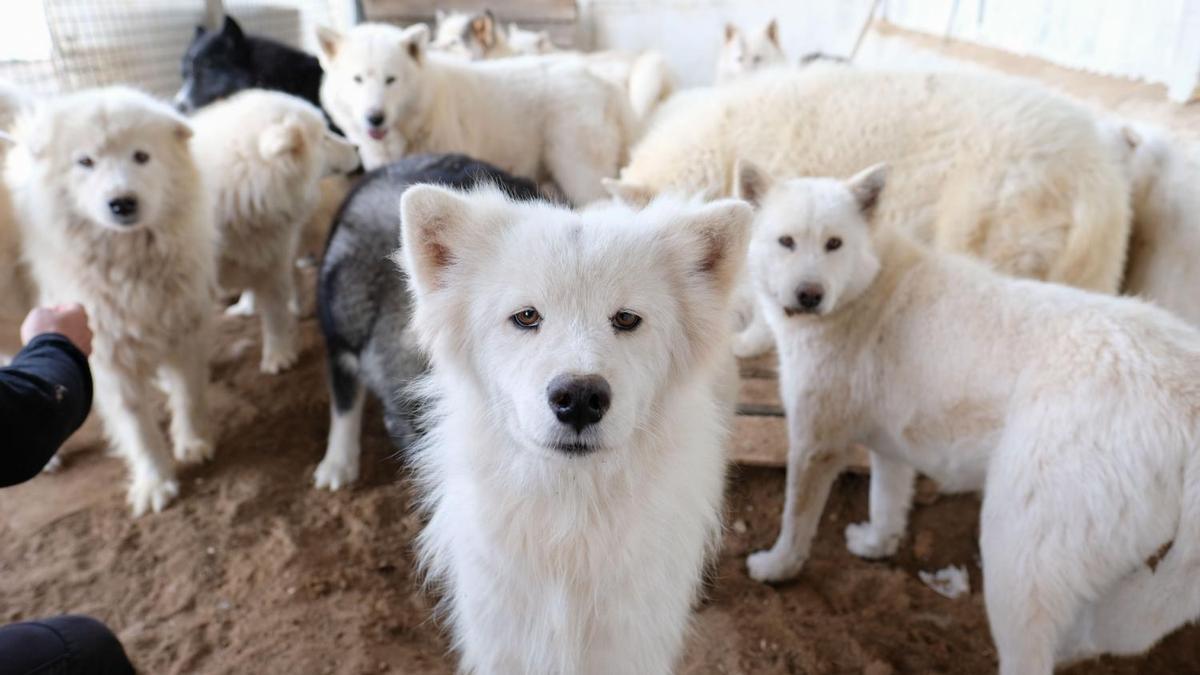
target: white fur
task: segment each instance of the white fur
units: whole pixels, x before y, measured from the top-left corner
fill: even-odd
[[[633,200],[666,191],[722,196],[734,193],[734,163],[739,159],[751,160],[775,176],[847,176],[863,166],[884,160],[892,164],[891,186],[879,206],[879,219],[945,251],[970,254],[1001,272],[1115,293],[1121,280],[1130,223],[1129,178],[1109,140],[1097,130],[1094,116],[1081,106],[1036,87],[1004,78],[946,73],[933,74],[868,71],[816,64],[802,70],[765,72],[725,86],[676,95],[659,110],[648,133],[637,144],[613,191]],[[739,355],[749,356],[771,347],[761,321],[755,321],[734,343]]]
[[[1127,155],[1132,176],[1133,194],[1133,225],[1125,283],[1125,291],[1155,302],[1195,325],[1200,326],[1200,235],[1200,146],[1173,137],[1165,131],[1144,125],[1124,125],[1120,128],[1118,142],[1124,140],[1130,149]]]
[[[726,24],[724,38],[718,58],[715,80],[720,84],[738,79],[749,73],[787,65],[788,59],[779,42],[777,21],[773,19],[759,31],[747,35],[738,27],[732,24]]]
[[[717,543],[735,374],[724,327],[729,293],[742,262],[749,212],[744,204],[728,201],[706,206],[663,200],[638,213],[613,203],[577,214],[545,204],[511,202],[493,189],[464,195],[433,186],[411,187],[402,198],[403,259],[415,298],[414,328],[433,365],[424,389],[433,407],[429,432],[413,453],[430,521],[419,539],[421,563],[445,593],[445,612],[465,671],[484,673],[669,673],[678,659],[706,557]],[[613,403],[601,421],[578,434],[557,420],[547,401],[549,382],[559,375],[602,375],[611,385]],[[633,332],[618,332],[610,322],[621,309],[638,313],[643,323]],[[512,314],[534,306],[544,319],[535,331],[515,327]],[[571,441],[591,444],[590,454],[570,454],[550,446]]]
[[[556,54],[564,58],[578,58],[590,72],[626,92],[635,118],[640,122],[646,120],[651,112],[670,95],[673,86],[671,73],[661,53],[657,51],[627,52],[612,50],[593,52],[563,51],[554,45],[545,31],[537,32],[521,30],[514,22],[506,31],[498,27],[490,13],[439,12],[432,48],[472,60],[486,60],[522,55]]]
[[[96,405],[113,444],[130,466],[129,501],[135,515],[160,510],[179,492],[170,449],[159,427],[152,387],[157,376],[167,395],[175,460],[186,462],[205,460],[214,453],[205,398],[208,375],[208,336],[214,253],[209,208],[188,144],[191,129],[173,110],[144,94],[121,87],[70,94],[45,103],[17,122],[17,144],[8,157],[6,172],[22,228],[25,256],[43,304],[79,302],[86,307],[95,336],[91,361],[95,379]],[[119,196],[136,196],[139,203],[137,223],[122,225],[114,219],[107,202]],[[136,153],[146,153],[144,164],[134,160]],[[93,163],[90,169],[79,164],[85,156]]]
[[[381,24],[360,24],[342,36],[325,28],[319,32],[325,74],[321,91],[322,105],[358,148],[368,169],[416,152],[460,152],[491,163],[520,176],[533,177],[548,176],[577,205],[603,197],[602,178],[614,176],[625,155],[635,125],[630,107],[621,91],[594,76],[578,60],[549,57],[527,57],[468,63],[427,51],[428,29],[421,24],[404,30]],[[367,118],[380,113],[386,119],[380,139],[369,135]]]
[[[789,431],[788,473],[781,536],[772,548],[747,559],[752,578],[779,581],[800,573],[832,482],[847,460],[845,449],[862,442],[872,449],[870,520],[846,529],[847,546],[854,554],[870,558],[891,555],[904,535],[916,470],[931,476],[948,489],[984,491],[980,538],[988,616],[1004,675],[1050,675],[1056,663],[1102,653],[1137,654],[1167,633],[1200,616],[1200,456],[1200,334],[1167,313],[1132,299],[1116,299],[1063,286],[1002,277],[967,259],[926,250],[882,223],[871,225],[853,191],[881,174],[867,173],[846,184],[834,179],[801,179],[777,184],[766,192],[748,256],[765,313],[779,343],[781,385]],[[816,313],[787,315],[799,306],[798,289],[816,284],[826,291]],[[1145,562],[1169,541],[1173,545],[1154,571]],[[826,250],[834,236],[842,247]]]
[[[301,230],[316,208],[321,195],[320,180],[329,175],[349,172],[358,166],[357,152],[349,143],[329,131],[320,109],[296,97],[263,90],[248,90],[200,110],[193,118],[195,158],[214,201],[218,240],[218,281],[226,290],[245,291],[243,302],[231,307],[231,313],[261,313],[263,344],[261,371],[274,374],[292,365],[298,357],[297,322],[288,305],[295,293],[293,266]]]
[[[32,307],[34,293],[27,268],[22,259],[20,233],[7,185],[0,183],[0,318],[19,321]],[[0,133],[11,135],[16,118],[28,111],[35,102],[24,91],[8,83],[0,82]],[[0,138],[0,163],[4,162],[12,145],[12,140]]]

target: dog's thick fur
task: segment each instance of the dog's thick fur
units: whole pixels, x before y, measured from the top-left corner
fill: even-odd
[[[1200,333],[1160,309],[1132,299],[1111,298],[1068,287],[1003,277],[968,259],[925,249],[871,216],[885,180],[882,168],[864,172],[847,183],[832,179],[798,179],[773,185],[748,166],[742,173],[743,194],[761,205],[748,258],[760,300],[779,345],[781,385],[789,429],[788,474],[781,534],[773,547],[748,558],[750,576],[768,582],[795,577],[807,557],[830,485],[846,461],[846,448],[861,442],[873,449],[869,521],[846,528],[847,548],[870,559],[893,554],[906,528],[916,469],[948,488],[984,491],[980,537],[987,611],[1005,675],[1051,675],[1055,663],[1103,653],[1137,654],[1177,627],[1200,617],[1200,418]],[[1146,563],[1167,543],[1171,548],[1154,569]]]
[[[1125,125],[1118,131],[1131,148],[1127,154],[1133,183],[1133,223],[1125,281],[1125,291],[1152,301],[1200,327],[1200,232],[1200,146],[1174,138],[1163,130],[1143,125]]]
[[[27,269],[22,258],[21,237],[8,186],[0,181],[0,319],[19,320],[32,308],[34,293]],[[34,101],[21,88],[0,81],[0,132],[11,135],[16,119],[28,112]],[[0,139],[0,166],[4,163],[11,145],[7,140]]]
[[[415,299],[414,325],[420,344],[431,355],[432,373],[424,388],[432,400],[431,428],[414,453],[430,521],[419,539],[421,561],[445,592],[445,608],[464,671],[484,673],[668,673],[679,656],[703,567],[719,533],[727,437],[734,407],[727,387],[736,370],[728,353],[727,302],[743,260],[750,209],[734,200],[703,206],[663,199],[638,213],[614,202],[577,213],[544,204],[515,203],[493,189],[464,195],[434,186],[411,187],[402,198],[403,257]],[[603,418],[579,431],[556,418],[554,384],[561,379],[611,382],[611,404]],[[642,317],[635,331],[617,329],[623,311]],[[526,312],[540,313],[541,324],[524,330],[515,323]]]
[[[412,153],[461,152],[521,176],[549,177],[574,204],[584,204],[605,195],[600,179],[614,176],[626,153],[636,123],[623,92],[591,74],[580,62],[552,57],[525,57],[483,62],[466,62],[427,51],[428,29],[422,24],[404,30],[381,24],[361,24],[342,35],[328,29],[318,30],[326,76],[321,90],[324,107],[358,147],[368,170]]]
[[[1108,293],[1119,290],[1130,226],[1129,178],[1088,110],[1033,86],[1006,79],[971,75],[874,72],[815,64],[802,70],[766,72],[698,95],[689,93],[684,106],[668,100],[622,173],[620,183],[609,183],[615,194],[635,201],[668,190],[719,196],[732,194],[734,162],[743,157],[776,176],[845,176],[873,162],[888,161],[892,166],[891,187],[879,206],[878,218],[946,251],[969,254],[1006,274],[1052,281]],[[770,348],[769,333],[759,320],[738,337],[738,354],[751,355]]]
[[[205,460],[214,453],[205,398],[208,375],[208,335],[215,254],[209,205],[189,148],[190,128],[172,109],[137,91],[110,87],[63,96],[42,104],[16,124],[17,144],[8,157],[6,173],[22,228],[24,253],[43,304],[79,302],[86,307],[95,336],[91,361],[95,377],[96,405],[113,444],[129,464],[132,481],[128,496],[134,515],[161,510],[179,491],[169,445],[159,428],[153,384],[157,377],[167,394],[175,459],[184,462]],[[138,200],[134,217],[119,218],[112,205],[119,198]]]
[[[243,90],[254,88],[277,90],[305,99],[316,106],[320,106],[320,88],[323,72],[318,59],[300,50],[266,38],[246,34],[232,17],[226,16],[221,29],[213,31],[197,26],[192,40],[182,59],[181,67],[183,83],[174,100],[176,107],[183,112],[191,112]]]
[[[724,31],[724,39],[718,58],[715,80],[718,84],[730,82],[754,72],[787,65],[788,59],[780,44],[778,22],[773,18],[761,31],[747,35],[734,24],[726,24]]]
[[[579,58],[592,73],[627,92],[635,118],[640,122],[645,121],[658,105],[669,97],[674,85],[672,76],[661,53],[657,51],[627,52],[612,50],[597,52],[560,51],[551,41],[547,32],[524,31],[511,23],[507,30],[500,28],[489,10],[473,13],[461,12],[439,12],[432,48],[474,60],[497,59],[520,55],[556,54],[565,58]]]
[[[217,281],[225,290],[243,292],[242,302],[231,311],[259,311],[262,321],[263,346],[261,371],[274,374],[292,365],[298,356],[296,318],[288,307],[295,294],[293,266],[301,230],[321,199],[320,182],[326,176],[349,173],[360,164],[354,147],[327,129],[322,111],[298,97],[265,90],[247,90],[200,110],[193,118],[195,157],[214,204],[218,239]]]
[[[512,199],[535,200],[540,195],[534,182],[509,175],[493,166],[459,155],[412,156],[366,174],[344,201],[335,218],[322,261],[318,286],[318,315],[326,346],[330,387],[331,423],[327,451],[313,475],[317,487],[335,490],[353,483],[359,475],[361,426],[367,389],[383,402],[385,424],[396,445],[404,448],[412,433],[413,404],[404,395],[405,386],[425,369],[425,363],[409,333],[410,297],[404,280],[384,253],[395,248],[399,231],[398,197],[410,184],[429,183],[467,189],[488,183],[503,189]]]

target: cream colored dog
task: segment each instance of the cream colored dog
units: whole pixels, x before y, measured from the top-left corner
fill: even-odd
[[[261,371],[274,374],[292,365],[298,356],[296,339],[297,322],[289,307],[295,294],[293,269],[300,233],[316,208],[321,195],[321,178],[351,171],[360,164],[354,147],[328,130],[321,110],[301,99],[273,91],[247,90],[200,110],[193,118],[195,158],[214,200],[218,240],[218,282],[227,290],[242,291],[242,301],[230,308],[230,313],[261,313],[263,342]]]
[[[139,92],[119,87],[81,92],[48,101],[17,122],[16,145],[8,158],[6,173],[22,229],[25,258],[38,288],[40,305],[79,302],[86,307],[95,336],[91,364],[94,372],[97,409],[116,449],[128,462],[132,480],[128,496],[134,515],[161,510],[179,492],[170,448],[159,427],[153,384],[157,380],[167,394],[175,459],[185,463],[211,458],[213,445],[205,396],[208,379],[208,335],[215,255],[210,209],[188,145],[192,129],[171,108]]]
[[[788,471],[781,534],[772,548],[748,557],[749,574],[760,581],[781,581],[801,572],[832,482],[847,462],[848,449],[858,442],[871,448],[870,518],[846,529],[847,548],[859,557],[891,556],[905,533],[916,470],[933,477],[946,489],[984,491],[980,539],[988,615],[1004,675],[1050,675],[1056,663],[1103,653],[1139,654],[1170,631],[1200,616],[1200,435],[1200,333],[1163,311],[1133,299],[1118,299],[1058,285],[1003,277],[968,259],[924,249],[877,218],[887,170],[869,169],[849,180],[797,179],[772,184],[760,170],[744,164],[739,182],[742,196],[760,206],[748,258],[762,309],[778,342],[781,388],[788,419]],[[1171,548],[1155,569],[1145,562],[1168,543]]]
[[[719,54],[715,79],[718,84],[733,81],[751,73],[774,67],[785,66],[789,61],[780,44],[778,22],[773,18],[761,31],[747,35],[740,28],[733,24],[726,24],[724,31],[724,40]]]

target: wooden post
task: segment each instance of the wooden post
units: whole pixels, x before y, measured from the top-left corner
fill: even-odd
[[[210,29],[216,29],[220,28],[223,22],[224,12],[223,0],[204,0],[205,8],[205,25]]]

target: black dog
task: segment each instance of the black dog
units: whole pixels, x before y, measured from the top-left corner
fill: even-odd
[[[365,393],[370,392],[383,402],[385,425],[396,446],[404,448],[415,431],[416,412],[409,397],[404,396],[405,385],[427,367],[423,355],[405,337],[412,304],[402,273],[388,256],[399,246],[400,221],[399,200],[405,188],[418,183],[432,183],[465,190],[480,184],[495,184],[516,199],[532,200],[541,198],[537,186],[531,181],[511,175],[494,166],[459,155],[417,155],[368,172],[346,198],[335,217],[321,266],[318,285],[318,316],[326,346],[333,420],[327,454],[316,474],[317,486],[338,489],[357,478],[359,457],[359,429]]]
[[[226,15],[220,31],[209,31],[198,25],[195,35],[182,60],[183,85],[173,101],[181,112],[188,113],[247,88],[260,88],[280,91],[303,98],[320,107],[319,93],[323,72],[317,58],[302,51],[266,38],[245,35],[236,20]]]

